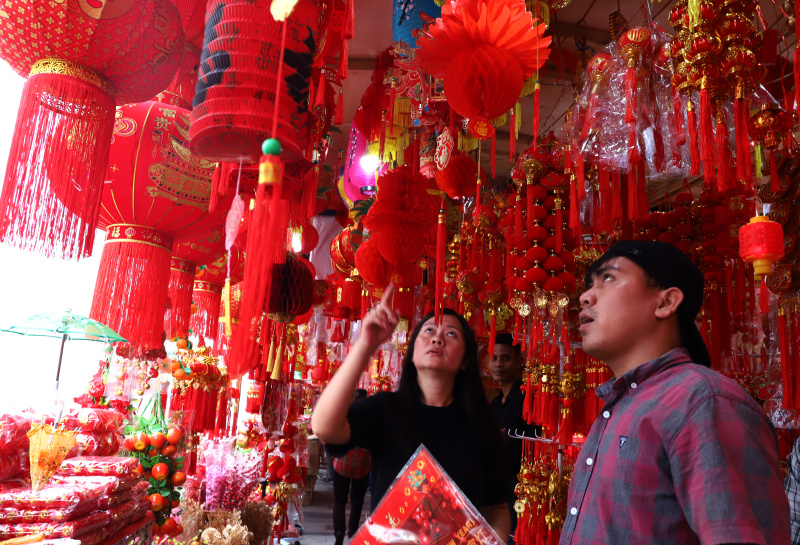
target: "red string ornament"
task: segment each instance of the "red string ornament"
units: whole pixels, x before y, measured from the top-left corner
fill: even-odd
[[[635,162],[639,156],[637,137],[637,89],[638,85],[637,76],[637,65],[645,55],[649,55],[649,47],[651,40],[651,33],[647,28],[640,27],[628,30],[619,39],[619,44],[621,51],[627,62],[627,69],[624,80],[626,101],[625,120],[629,127],[628,150],[629,163]]]

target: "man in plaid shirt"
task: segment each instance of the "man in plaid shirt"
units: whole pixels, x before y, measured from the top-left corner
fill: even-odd
[[[587,291],[581,295],[580,329],[585,352],[606,362],[616,377],[596,389],[606,405],[586,438],[573,472],[560,544],[724,544],[728,543],[789,544],[789,510],[780,475],[776,432],[758,404],[735,382],[709,369],[710,357],[694,321],[703,303],[703,275],[679,249],[662,242],[627,241],[617,244],[592,265],[587,274]]]

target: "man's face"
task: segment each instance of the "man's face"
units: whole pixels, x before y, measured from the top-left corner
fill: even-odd
[[[655,311],[659,304],[660,290],[647,286],[644,271],[632,261],[623,257],[617,257],[603,264],[594,274],[587,289],[580,297],[582,310],[579,317],[582,348],[587,354],[607,362],[613,362],[630,350],[632,346],[647,340],[656,321]]]
[[[522,368],[520,358],[515,355],[513,347],[505,344],[496,344],[494,351],[494,356],[489,359],[489,370],[492,377],[496,382],[500,383],[515,382],[521,375]]]

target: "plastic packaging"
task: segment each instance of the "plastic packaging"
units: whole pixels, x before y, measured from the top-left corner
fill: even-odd
[[[53,539],[62,537],[71,538],[80,536],[102,527],[109,523],[111,516],[104,512],[97,512],[72,521],[57,523],[42,522],[38,523],[0,524],[0,539],[4,540],[37,533],[44,533],[46,538]]]
[[[65,460],[58,469],[58,475],[103,476],[111,476],[126,477],[132,474],[139,464],[137,459],[130,457],[98,456],[82,456]]]
[[[480,513],[453,482],[443,469],[424,446],[420,446],[399,474],[375,510],[349,542],[354,545],[364,545],[377,542],[382,543],[480,543],[486,545],[503,545],[504,541],[500,539]]]
[[[50,481],[39,493],[32,491],[27,485],[0,493],[0,508],[10,508],[35,510],[56,509],[74,509],[86,502],[97,500],[107,492],[108,483],[82,482],[58,483]]]
[[[30,417],[22,415],[17,415],[5,414],[0,416],[0,453],[9,453],[21,449],[27,448],[29,444],[29,440],[27,433],[31,427],[31,421]]]
[[[23,523],[46,522],[64,522],[73,520],[98,510],[99,498],[89,500],[77,503],[71,506],[52,509],[24,509],[16,507],[8,507],[0,508],[0,523]]]
[[[258,484],[259,473],[263,462],[263,454],[256,451],[247,452],[235,451],[229,439],[221,441],[209,441],[206,445],[204,452],[206,471],[206,509],[227,511],[243,509],[250,494]]]

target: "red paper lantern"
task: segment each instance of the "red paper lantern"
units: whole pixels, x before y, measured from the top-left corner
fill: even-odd
[[[390,266],[378,251],[377,242],[371,237],[364,240],[356,252],[355,257],[355,264],[360,276],[368,283],[380,287],[384,287],[388,284],[389,268]]]
[[[456,199],[475,195],[479,173],[478,165],[470,156],[454,150],[446,167],[442,170],[436,170],[436,185],[451,198]],[[486,179],[486,172],[481,168],[481,178]]]
[[[201,156],[216,161],[239,162],[255,162],[260,158],[261,143],[272,133],[282,23],[273,20],[269,8],[272,0],[212,0],[207,3],[205,37],[190,129],[191,149]],[[300,0],[288,20],[277,124],[285,162],[304,157],[307,145],[307,117],[309,85],[320,9],[309,0]]]
[[[214,214],[209,214],[210,185],[215,165],[192,154],[187,147],[189,112],[178,107],[156,102],[143,102],[120,107],[117,116],[99,222],[100,227],[107,229],[107,242],[104,247],[90,315],[117,331],[134,344],[145,347],[160,346],[169,277],[171,241],[195,240],[219,229],[224,225],[223,206]]]
[[[0,240],[19,247],[65,258],[81,258],[91,254],[114,119],[114,105],[148,100],[169,85],[183,58],[184,36],[178,11],[170,1],[137,2],[133,0],[64,0],[56,2],[41,0],[8,0],[0,9],[0,54],[18,74],[27,78],[19,109],[0,202]]]
[[[291,322],[297,316],[304,314],[311,308],[313,295],[313,276],[307,266],[292,254],[288,254],[285,263],[274,265],[272,288],[267,309],[268,315],[274,321],[284,323]]]
[[[744,260],[753,264],[755,276],[765,276],[771,274],[773,263],[781,259],[784,253],[784,244],[783,229],[780,223],[772,221],[766,216],[757,216],[750,219],[749,223],[740,228],[739,233],[740,256]]]

